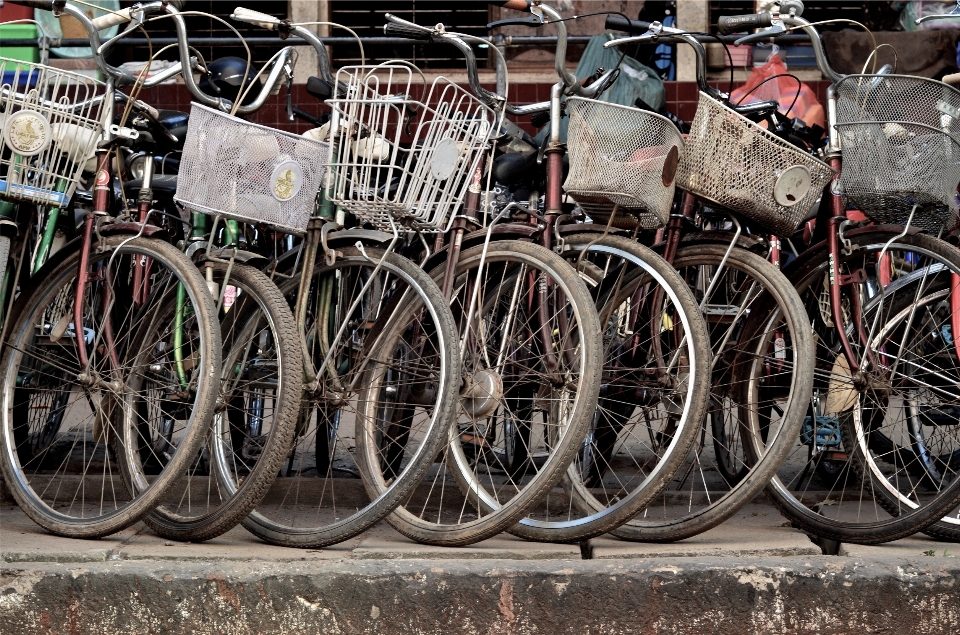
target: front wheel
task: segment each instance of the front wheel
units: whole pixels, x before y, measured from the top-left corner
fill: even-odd
[[[511,533],[531,540],[569,542],[606,533],[632,518],[667,487],[695,443],[708,402],[710,347],[705,324],[694,296],[677,272],[652,250],[626,238],[586,233],[565,236],[563,256],[577,269],[593,295],[603,327],[602,383],[599,401],[588,432],[565,475],[563,492],[549,493],[532,514],[510,529]]]
[[[948,243],[923,234],[906,235],[869,229],[848,234],[849,245],[833,268],[823,244],[787,273],[804,299],[809,321],[817,334],[816,377],[803,429],[769,489],[775,503],[794,524],[820,537],[865,545],[894,540],[928,528],[939,537],[957,538],[957,505],[960,501],[960,390],[960,357],[954,337],[954,324],[960,322],[951,301],[960,288],[960,253]],[[841,307],[842,325],[863,371],[855,376],[841,347],[829,300],[830,277],[836,275],[846,283]],[[835,478],[816,469],[823,461],[848,462],[847,470],[833,470]]]
[[[89,277],[79,308],[82,324],[74,324],[79,251],[58,254],[34,277],[18,299],[0,363],[3,381],[1,465],[6,483],[23,511],[43,528],[61,536],[97,538],[120,530],[145,517],[186,472],[209,426],[217,394],[221,344],[214,303],[196,266],[173,246],[153,239],[113,236],[92,244],[87,272]],[[138,401],[169,415],[162,422],[141,419]],[[26,409],[39,424],[26,426],[18,414]],[[78,338],[85,349],[89,364],[80,367]]]
[[[721,523],[760,494],[799,432],[813,378],[811,370],[813,343],[803,306],[789,282],[770,262],[748,251],[719,244],[702,244],[680,247],[673,263],[696,297],[706,321],[712,349],[709,402],[704,420],[700,422],[698,439],[667,487],[651,505],[612,533],[619,538],[646,541],[671,541],[692,537]]]
[[[171,539],[197,541],[210,539],[227,531],[240,522],[266,495],[286,457],[300,408],[302,388],[302,358],[299,338],[292,313],[282,293],[265,274],[248,265],[213,262],[201,266],[209,269],[224,299],[219,310],[223,355],[218,406],[206,441],[181,482],[144,521],[161,536]],[[162,410],[151,414],[146,401],[137,403],[143,421],[167,416]]]
[[[540,501],[559,482],[578,449],[596,409],[600,375],[600,329],[594,302],[575,270],[558,255],[537,245],[516,241],[492,241],[487,248],[482,245],[463,250],[456,265],[450,302],[461,336],[463,371],[456,423],[448,429],[445,444],[422,485],[387,518],[393,527],[408,537],[431,545],[460,546],[475,543],[510,527]],[[443,281],[444,265],[431,273],[436,280]]]
[[[306,297],[298,297],[299,275],[280,285],[289,302],[303,302],[302,344],[318,374],[318,382],[306,391],[293,436],[280,465],[280,471],[268,494],[243,522],[245,528],[268,542],[289,546],[318,548],[349,539],[381,520],[414,491],[439,450],[456,413],[460,368],[454,321],[437,285],[414,263],[397,254],[369,247],[338,249],[332,262],[316,266]]]

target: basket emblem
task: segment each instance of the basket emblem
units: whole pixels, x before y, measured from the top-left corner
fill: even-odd
[[[22,110],[7,119],[3,132],[6,145],[15,153],[26,156],[32,156],[40,153],[49,145],[51,138],[51,128],[49,122],[41,113],[30,110]]]
[[[804,199],[811,188],[811,175],[807,166],[795,165],[786,169],[777,179],[774,185],[774,197],[777,203],[785,207],[792,207]]]
[[[271,179],[271,191],[275,199],[282,202],[287,201],[295,197],[299,192],[303,184],[303,171],[301,167],[297,162],[291,160],[279,164],[273,171]]]
[[[679,151],[678,147],[674,145],[669,150],[664,164],[661,176],[661,180],[664,187],[670,187],[674,182],[677,172],[679,161]]]
[[[441,181],[445,180],[451,176],[456,169],[460,151],[455,140],[448,137],[443,139],[437,143],[431,162],[431,172],[434,178]]]

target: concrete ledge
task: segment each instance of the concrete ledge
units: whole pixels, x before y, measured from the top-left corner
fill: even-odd
[[[719,558],[607,561],[543,561],[353,560],[300,563],[183,563],[128,561],[68,565],[55,563],[7,564],[0,570],[0,633],[190,633],[196,635],[230,633],[546,633],[553,635],[595,633],[850,633],[855,632],[948,633],[960,631],[960,561],[947,558],[860,559],[819,557],[746,559]]]

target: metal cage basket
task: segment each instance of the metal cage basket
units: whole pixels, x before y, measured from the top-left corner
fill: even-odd
[[[790,236],[807,215],[834,173],[830,166],[777,137],[701,91],[697,111],[680,161],[677,180],[679,187],[740,214],[757,223],[770,232],[782,236]]]
[[[674,194],[677,166],[683,143],[681,134],[669,120],[657,114],[631,107],[581,98],[572,98],[565,102],[569,119],[568,137],[569,171],[563,188],[593,220],[607,222],[616,205],[618,213],[627,217],[619,219],[619,226],[627,222],[644,229],[660,228],[667,223]]]
[[[338,74],[338,80],[347,86],[343,96],[328,101],[332,108],[331,133],[333,184],[329,198],[362,220],[382,229],[390,229],[392,220],[411,229],[428,232],[444,230],[465,197],[473,173],[493,131],[494,112],[469,93],[443,77],[438,77],[428,86],[413,86],[413,68],[401,65],[343,67]]]
[[[315,210],[317,194],[322,188],[329,150],[326,143],[245,121],[193,102],[178,174],[175,199],[189,209],[214,215],[220,215],[244,222],[267,225],[291,234],[303,234]]]
[[[845,196],[875,222],[905,224],[913,213],[911,225],[934,232],[955,227],[958,215],[957,186],[960,181],[960,91],[936,80],[901,75],[851,75],[836,84],[837,106],[837,129],[843,154],[843,164],[840,180]]]
[[[102,133],[101,106],[104,85],[95,79],[39,64],[0,58],[0,130],[3,136],[0,151],[0,199],[31,202],[60,207],[65,206],[73,194],[84,169],[95,171],[94,151]]]

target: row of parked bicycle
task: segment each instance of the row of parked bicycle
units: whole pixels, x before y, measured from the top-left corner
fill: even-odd
[[[538,541],[576,541],[606,533],[628,540],[667,541],[691,537],[721,523],[764,491],[796,527],[824,539],[875,544],[923,531],[942,539],[960,539],[960,262],[955,236],[960,175],[960,91],[940,81],[888,72],[840,76],[829,67],[816,29],[802,18],[802,2],[784,0],[773,13],[721,18],[722,32],[754,30],[739,42],[766,40],[798,28],[809,35],[821,70],[828,79],[826,136],[780,114],[776,101],[737,105],[706,82],[704,36],[611,15],[607,27],[640,35],[611,40],[608,48],[641,42],[684,42],[698,55],[699,108],[689,127],[669,115],[598,100],[618,77],[617,67],[580,79],[566,68],[566,22],[548,4],[519,0],[492,3],[529,14],[490,25],[554,26],[558,80],[548,102],[510,105],[506,64],[495,48],[496,89],[482,88],[473,46],[486,40],[389,16],[386,34],[458,48],[466,59],[467,88],[400,61],[332,69],[322,40],[306,27],[238,7],[231,17],[313,45],[321,74],[306,81],[311,103],[287,109],[318,127],[300,136],[245,121],[293,72],[297,54],[287,46],[252,80],[228,96],[205,61],[192,57],[182,2],[153,0],[91,20],[78,4],[56,0],[15,2],[72,16],[85,26],[103,82],[49,67],[1,59],[0,237],[2,336],[0,429],[2,478],[23,511],[48,531],[72,537],[102,537],[141,520],[164,538],[195,541],[213,538],[239,524],[269,543],[316,548],[351,538],[383,519],[414,541],[463,546],[504,531]],[[173,20],[181,62],[145,80],[107,63],[110,47],[159,20]],[[189,114],[157,110],[137,99],[140,90],[179,75],[195,100]],[[522,130],[507,115],[550,121],[541,143]],[[128,24],[118,37],[101,42],[101,28]]]

